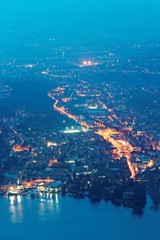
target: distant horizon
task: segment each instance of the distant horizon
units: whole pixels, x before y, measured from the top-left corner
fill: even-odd
[[[88,42],[89,39],[99,39],[104,38],[109,41],[113,40],[116,41],[148,41],[156,39],[160,39],[160,4],[158,0],[150,1],[152,0],[131,1],[123,0],[120,2],[117,0],[90,0],[82,1],[67,0],[57,1],[45,0],[37,1],[39,0],[31,1],[32,0],[25,1],[15,0],[14,2],[10,0],[6,0],[1,2],[0,15],[0,35],[1,33],[0,45],[22,43],[27,41],[40,42],[45,42],[47,39],[54,38],[59,42],[74,44],[76,42]]]

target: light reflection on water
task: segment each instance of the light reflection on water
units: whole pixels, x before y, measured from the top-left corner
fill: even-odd
[[[11,214],[11,222],[13,223],[22,222],[23,220],[23,213],[22,198],[19,194],[16,198],[16,196],[10,196],[9,199],[9,210]]]
[[[133,215],[130,208],[118,207],[108,202],[103,201],[103,200],[96,204],[91,203],[88,198],[82,199],[76,199],[69,197],[62,197],[59,195],[54,194],[45,198],[38,198],[32,199],[26,196],[21,198],[21,196],[5,198],[4,197],[0,198],[0,225],[1,229],[0,234],[0,239],[5,240],[15,239],[20,240],[36,239],[41,240],[47,239],[64,240],[64,239],[77,240],[103,240],[107,239],[111,240],[124,239],[122,240],[158,239],[156,236],[156,231],[152,231],[149,229],[159,229],[160,221],[160,212],[150,211],[151,201],[146,208],[142,216]],[[14,223],[23,223],[21,224],[12,224]]]
[[[32,199],[27,197],[23,197],[19,195],[17,196],[11,196],[7,198],[8,205],[8,209],[10,214],[10,219],[8,220],[12,223],[22,223],[28,215],[30,210],[34,213],[34,219],[38,219],[39,222],[52,221],[54,214],[58,214],[60,210],[59,201],[60,196],[57,194],[49,194],[45,197],[41,197],[37,199]]]
[[[40,201],[39,205],[38,214],[40,216],[40,220],[41,222],[52,221],[54,214],[58,214],[60,210],[59,203],[59,198],[58,194],[53,195],[55,196],[50,195],[49,194],[47,198],[41,198]]]

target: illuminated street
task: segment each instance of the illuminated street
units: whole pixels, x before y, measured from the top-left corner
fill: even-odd
[[[117,150],[115,151],[115,155],[118,156],[119,160],[122,156],[126,157],[128,166],[130,170],[131,174],[131,178],[133,178],[133,180],[136,176],[136,171],[134,165],[131,161],[131,157],[133,149],[133,148],[127,140],[123,140],[117,141],[110,135],[121,134],[120,132],[116,132],[116,130],[108,128],[107,129],[96,131],[95,132],[95,133],[99,135],[105,140],[112,144]],[[94,131],[94,127],[83,121],[80,121],[78,117],[78,116],[73,115],[70,113],[68,113],[64,107],[59,107],[58,105],[59,101],[55,98],[53,94],[49,93],[48,96],[55,100],[54,107],[55,110],[64,115],[72,119],[77,122],[82,126],[86,128],[87,130],[92,129]],[[121,122],[115,114],[113,116]],[[112,111],[113,113],[113,110]]]

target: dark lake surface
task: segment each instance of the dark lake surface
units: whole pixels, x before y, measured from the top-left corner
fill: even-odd
[[[11,239],[17,240],[24,239],[24,240],[31,239],[49,239],[60,240],[67,239],[71,240],[73,239],[77,240],[84,239],[98,240],[107,239],[111,240],[118,239],[128,240],[143,239],[157,239],[158,231],[160,227],[160,212],[151,210],[150,208],[152,204],[151,200],[149,200],[144,212],[142,215],[137,215],[133,214],[131,209],[122,207],[115,206],[109,202],[102,201],[98,203],[93,203],[88,200],[90,199],[76,199],[69,197],[63,197],[56,195],[51,199],[31,199],[28,197],[19,197],[0,198],[0,239],[8,240]]]

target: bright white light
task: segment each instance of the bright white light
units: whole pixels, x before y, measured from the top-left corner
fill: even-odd
[[[55,194],[55,198],[57,205],[59,202],[58,194]]]
[[[20,195],[18,195],[17,198],[17,202],[20,203],[21,203],[22,199]]]
[[[10,198],[10,203],[11,205],[14,204],[15,198],[15,196],[10,196],[9,200]]]

